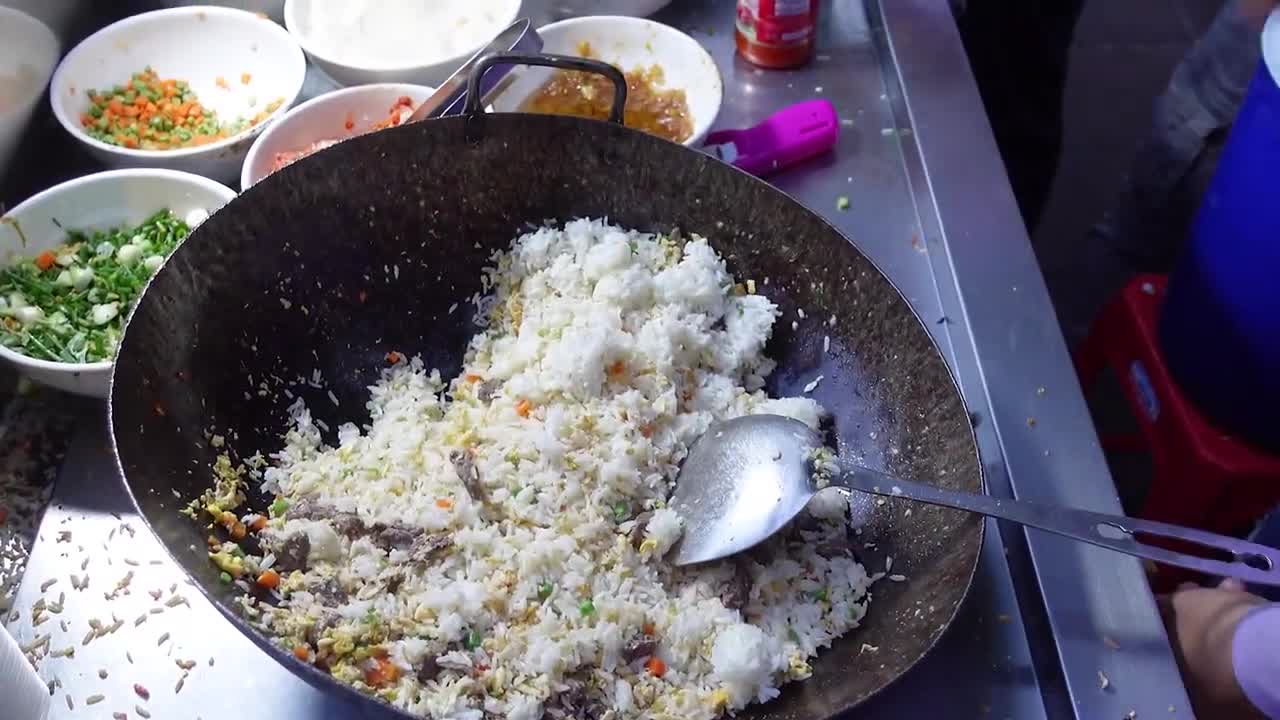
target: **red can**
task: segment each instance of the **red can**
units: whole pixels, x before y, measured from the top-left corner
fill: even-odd
[[[737,0],[736,39],[738,52],[751,63],[768,68],[793,68],[804,64],[812,58],[814,49],[819,0]]]

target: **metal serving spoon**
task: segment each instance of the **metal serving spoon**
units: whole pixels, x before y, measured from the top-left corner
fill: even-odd
[[[802,510],[817,491],[813,451],[825,447],[821,437],[802,422],[776,415],[749,415],[713,425],[692,447],[680,470],[672,505],[685,521],[684,534],[671,556],[677,566],[720,559],[754,546],[783,528]],[[943,489],[919,482],[904,480],[839,459],[829,484],[840,489],[908,499],[1003,519],[1124,553],[1217,576],[1233,577],[1245,582],[1280,586],[1280,551],[1241,540],[1169,524]],[[1149,538],[1195,543],[1232,560],[1224,561],[1178,552],[1148,543]]]

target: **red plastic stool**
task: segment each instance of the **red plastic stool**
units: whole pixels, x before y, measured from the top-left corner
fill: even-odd
[[[1130,283],[1104,309],[1074,357],[1078,376],[1086,390],[1097,381],[1103,370],[1109,367],[1120,381],[1132,413],[1141,429],[1139,433],[1101,436],[1102,445],[1109,450],[1150,452],[1155,476],[1138,514],[1143,518],[1189,526],[1225,534],[1236,534],[1280,504],[1280,458],[1263,452],[1230,437],[1211,426],[1187,400],[1171,378],[1161,356],[1157,336],[1158,318],[1166,286],[1165,276],[1143,274]]]

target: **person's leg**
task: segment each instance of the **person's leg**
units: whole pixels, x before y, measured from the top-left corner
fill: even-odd
[[[965,0],[954,4],[961,36],[1022,216],[1029,231],[1034,231],[1049,195],[1061,151],[1063,99],[1071,40],[1084,0]]]
[[[1156,102],[1151,132],[1139,147],[1125,185],[1110,211],[1089,231],[1081,248],[1060,267],[1047,268],[1047,279],[1067,341],[1072,347],[1085,337],[1095,314],[1137,272],[1168,272],[1187,231],[1216,162],[1217,152],[1241,103],[1258,62],[1260,21],[1252,7],[1255,0],[1228,0],[1208,30],[1178,65],[1165,92]]]

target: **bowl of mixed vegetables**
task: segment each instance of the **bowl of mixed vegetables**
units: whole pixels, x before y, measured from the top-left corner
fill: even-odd
[[[103,28],[80,43],[60,62],[50,84],[50,104],[60,124],[108,167],[157,167],[189,171],[228,182],[234,179],[255,136],[294,102],[305,80],[305,59],[301,49],[280,25],[253,13],[222,7],[178,7],[135,15]]]
[[[0,217],[0,355],[33,380],[76,394],[105,398],[108,394],[112,361],[129,314],[145,286],[191,229],[236,196],[230,188],[201,176],[165,169],[127,169],[102,172],[68,181],[33,196]]]

